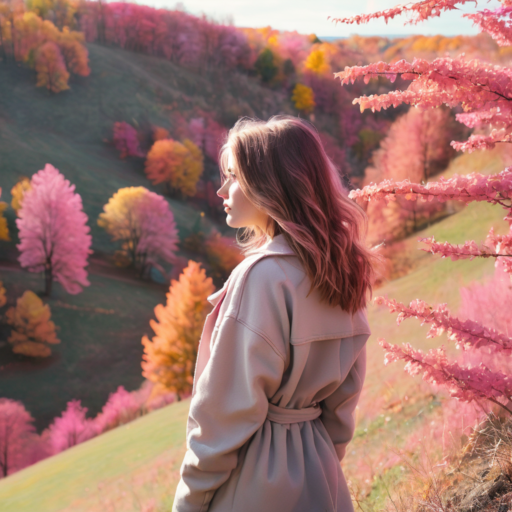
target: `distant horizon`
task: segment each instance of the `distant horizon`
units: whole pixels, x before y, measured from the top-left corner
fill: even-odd
[[[377,36],[395,38],[416,35],[456,37],[457,35],[470,36],[478,35],[479,31],[470,20],[462,17],[464,13],[475,12],[484,8],[493,9],[501,5],[498,0],[480,1],[480,8],[475,7],[472,3],[461,5],[455,10],[442,13],[440,17],[435,17],[416,25],[405,25],[407,18],[401,15],[389,20],[387,24],[381,19],[358,25],[334,24],[331,18],[350,17],[360,14],[366,14],[387,9],[399,4],[401,0],[367,0],[358,4],[347,0],[318,0],[312,8],[309,0],[243,0],[224,0],[223,4],[213,3],[209,0],[139,0],[132,2],[159,8],[174,9],[179,8],[192,15],[199,16],[203,14],[218,23],[231,24],[239,28],[260,28],[268,26],[280,31],[296,31],[302,34],[315,34],[320,38],[343,39],[355,34],[367,37]]]

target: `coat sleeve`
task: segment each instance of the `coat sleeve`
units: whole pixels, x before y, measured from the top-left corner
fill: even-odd
[[[355,355],[349,371],[345,379],[333,393],[321,402],[322,409],[322,414],[321,419],[329,435],[333,442],[337,455],[340,461],[344,458],[347,446],[353,437],[355,430],[355,420],[354,413],[359,400],[366,373],[366,341],[370,335],[365,334],[354,336],[353,343]]]
[[[273,396],[279,387],[284,369],[284,359],[265,337],[235,318],[227,316],[222,321],[215,336],[210,358],[197,383],[197,388],[190,405],[187,450],[180,472],[181,478],[177,488],[172,512],[206,512],[215,492],[228,478],[237,464],[239,450],[261,426],[266,419],[269,398]]]

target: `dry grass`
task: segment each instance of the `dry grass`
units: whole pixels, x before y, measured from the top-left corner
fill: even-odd
[[[397,512],[507,512],[512,504],[512,418],[504,416],[501,412],[493,411],[481,422],[473,428],[462,449],[451,454],[444,463],[437,466],[431,464],[420,467],[416,466],[412,467],[416,480],[415,485],[410,487],[408,492],[403,488],[397,493],[398,497],[392,499],[393,509]]]

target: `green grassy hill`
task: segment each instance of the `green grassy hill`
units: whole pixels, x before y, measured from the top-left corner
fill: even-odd
[[[148,324],[155,306],[164,301],[168,285],[140,281],[130,272],[113,267],[108,258],[118,247],[96,222],[104,204],[121,187],[142,186],[163,194],[163,186],[153,187],[143,173],[143,158],[120,159],[117,151],[110,142],[114,121],[126,121],[144,130],[153,125],[173,129],[173,112],[183,112],[196,107],[213,112],[228,126],[241,114],[264,116],[290,109],[282,94],[260,86],[258,81],[236,73],[231,74],[224,84],[214,87],[207,77],[194,74],[163,59],[94,44],[88,44],[91,73],[88,77],[71,77],[70,90],[53,95],[44,89],[35,87],[35,72],[22,65],[7,61],[0,63],[0,176],[1,200],[11,202],[10,190],[20,176],[30,176],[51,162],[74,185],[81,196],[91,229],[93,241],[89,267],[91,286],[76,296],[68,295],[57,282],[49,302],[62,343],[54,348],[52,357],[42,361],[30,361],[12,354],[6,342],[10,330],[0,325],[0,396],[21,400],[34,417],[39,431],[64,409],[67,401],[77,397],[95,414],[120,384],[132,391],[142,383],[140,363],[142,353],[141,336],[153,334]],[[27,289],[38,291],[43,289],[42,275],[28,273],[17,266],[17,234],[14,211],[9,207],[5,213],[13,240],[9,242],[0,241],[0,280],[4,282],[10,304]],[[201,210],[193,199],[183,201],[168,199],[176,220],[181,241],[199,227],[207,234],[213,226],[223,233],[235,234],[224,222],[216,223],[207,217],[201,217]],[[180,250],[179,255],[206,263],[200,255]],[[213,162],[207,160],[205,173],[219,172]],[[98,308],[114,311],[110,313],[101,312]]]
[[[189,400],[169,406],[8,477],[0,483],[0,502],[4,512],[73,512],[104,510],[140,511],[155,498],[159,511],[169,510],[173,493],[179,477],[179,468],[185,448],[185,426]],[[369,309],[369,318],[373,333],[369,342],[367,375],[361,408],[368,411],[376,398],[385,395],[389,403],[407,394],[412,397],[419,380],[404,375],[399,364],[383,366],[383,350],[377,344],[376,339],[383,336],[391,343],[409,342],[414,346],[425,350],[444,343],[452,354],[456,351],[443,337],[432,340],[425,340],[426,326],[420,328],[418,322],[410,320],[396,327],[396,315],[372,305]],[[481,259],[453,262],[423,253],[421,265],[408,275],[387,284],[376,291],[375,295],[387,295],[404,302],[419,298],[431,303],[446,302],[455,315],[459,304],[459,287],[493,274],[493,261]],[[412,429],[421,422],[426,421],[436,405],[429,397],[420,397],[396,412],[386,411],[386,422],[381,413],[371,419],[359,418],[356,434],[343,466],[348,478],[360,460],[363,450],[378,451],[386,442],[398,446]],[[419,236],[433,235],[438,239],[459,243],[467,239],[483,240],[490,226],[495,226],[498,232],[505,232],[503,208],[485,203],[475,203],[410,239],[411,251]],[[387,496],[385,488],[394,486],[403,476],[394,469],[379,475],[372,484],[372,491],[366,498],[368,506],[379,507]],[[496,172],[501,168],[500,157],[491,153],[485,161],[485,172]],[[454,163],[459,172],[469,170],[470,161],[465,156]]]

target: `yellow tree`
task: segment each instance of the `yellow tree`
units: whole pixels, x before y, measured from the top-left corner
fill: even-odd
[[[196,193],[196,186],[198,181],[204,170],[204,161],[203,154],[200,148],[189,139],[185,139],[183,142],[184,147],[188,150],[181,168],[181,172],[178,177],[175,187],[179,189],[185,196],[194,196]]]
[[[35,59],[35,68],[37,72],[37,87],[45,87],[54,93],[57,93],[69,89],[68,83],[69,75],[59,46],[54,41],[48,41],[37,49]]]
[[[311,113],[313,110],[316,104],[314,100],[314,94],[313,90],[309,87],[301,83],[297,83],[293,90],[292,95],[292,100],[296,109],[305,113]]]
[[[32,357],[48,357],[51,353],[50,344],[57,344],[61,342],[56,336],[55,324],[50,320],[51,314],[49,305],[45,305],[42,301],[34,292],[27,290],[21,297],[17,299],[17,305],[8,309],[6,313],[6,323],[12,327],[12,331],[8,340],[13,346],[13,353],[21,354]]]
[[[206,317],[212,308],[206,298],[214,292],[214,286],[211,278],[206,277],[205,270],[200,268],[200,263],[189,260],[188,265],[183,271],[178,281],[172,279],[167,298],[166,306],[160,304],[155,307],[155,315],[158,321],[150,320],[150,325],[155,333],[151,341],[145,334],[142,339],[144,350],[141,366],[143,370],[142,375],[149,380],[155,383],[152,394],[157,394],[171,391],[176,393],[179,401],[184,394],[190,393],[192,389],[198,345]]]
[[[331,70],[325,50],[321,48],[317,48],[312,50],[305,61],[304,65],[306,69],[316,74],[320,75],[324,75],[331,71]]]
[[[8,228],[7,221],[5,217],[3,217],[3,212],[8,206],[7,202],[0,201],[0,240],[10,241],[9,231]],[[1,195],[1,187],[0,189],[0,197]]]
[[[154,185],[161,183],[167,183],[170,193],[172,188],[180,191],[184,196],[193,196],[196,192],[196,185],[203,171],[203,156],[201,150],[191,141],[187,139],[181,143],[175,140],[170,138],[158,140],[155,142],[148,153],[145,165],[145,170],[147,177],[151,180]]]
[[[7,301],[6,294],[6,290],[4,286],[3,285],[2,281],[0,281],[0,308],[4,306],[6,306],[5,305]]]
[[[22,176],[18,181],[11,190],[11,195],[12,199],[11,202],[11,206],[15,211],[17,215],[22,205],[22,202],[25,192],[31,189],[31,182],[28,177]]]
[[[118,190],[104,207],[104,211],[99,215],[98,225],[106,230],[112,237],[114,241],[118,240],[122,242],[122,254],[132,263],[134,267],[139,268],[141,277],[149,272],[151,265],[156,265],[158,259],[171,263],[175,261],[175,254],[179,240],[178,232],[172,211],[164,197],[148,190],[144,187],[126,187]]]

